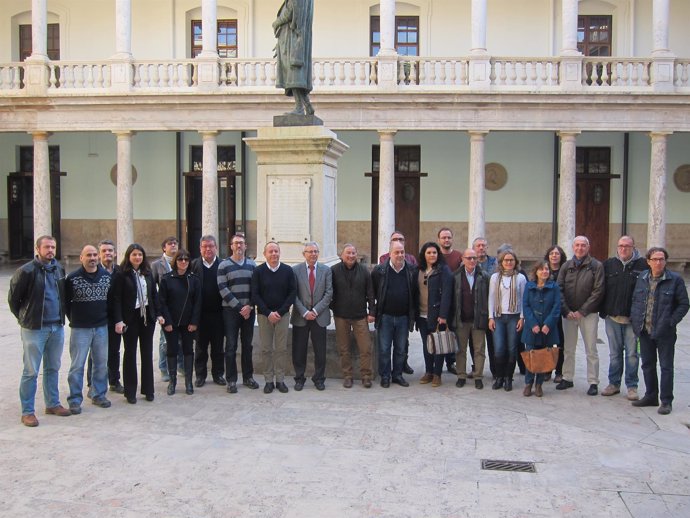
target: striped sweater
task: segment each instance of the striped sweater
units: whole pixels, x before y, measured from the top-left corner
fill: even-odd
[[[230,258],[228,258],[221,262],[218,268],[217,279],[219,292],[222,298],[222,306],[239,310],[245,305],[250,304],[251,294],[251,280],[252,274],[256,265],[252,259],[246,258],[243,264],[239,264]]]

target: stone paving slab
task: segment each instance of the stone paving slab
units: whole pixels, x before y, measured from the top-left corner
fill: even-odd
[[[128,405],[122,396],[109,394],[114,406],[105,410],[86,403],[81,415],[64,418],[44,415],[40,379],[36,409],[41,426],[32,430],[21,425],[18,395],[22,351],[17,324],[3,300],[0,317],[0,461],[0,517],[20,516],[117,518],[144,517],[422,517],[690,517],[690,408],[690,318],[682,323],[677,346],[674,412],[660,417],[653,408],[634,409],[624,397],[586,396],[584,347],[578,346],[575,388],[560,392],[548,381],[543,399],[521,396],[522,381],[516,379],[514,392],[475,390],[472,383],[457,390],[454,376],[445,373],[439,389],[417,384],[423,361],[418,333],[411,340],[411,362],[417,373],[408,377],[411,387],[343,389],[340,380],[329,379],[324,393],[307,384],[303,392],[275,393],[268,395],[241,387],[235,396],[211,382],[190,396],[180,393],[168,398],[156,372],[156,401]],[[535,462],[536,473],[512,473],[481,470],[482,458]],[[608,351],[602,322],[600,329],[601,386],[606,386]],[[69,352],[65,346],[60,377],[61,401],[66,405]],[[6,295],[11,270],[0,270],[0,290]]]

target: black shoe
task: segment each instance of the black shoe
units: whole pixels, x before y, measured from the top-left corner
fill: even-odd
[[[137,402],[137,398],[135,397],[127,397],[126,399],[129,404],[136,404]]]
[[[118,379],[118,381],[117,382],[110,384],[110,391],[112,391],[119,394],[124,394],[124,388]]]
[[[303,389],[304,385],[304,381],[302,380],[297,380],[295,383],[294,389],[297,391],[301,391]]]
[[[191,381],[187,382],[186,380],[185,385],[185,392],[187,395],[191,395],[195,392],[194,391],[193,385]]]
[[[205,377],[203,377],[197,376],[195,381],[195,385],[198,389],[199,388],[204,386],[206,381]]]
[[[395,383],[403,387],[409,387],[409,383],[401,376],[401,377],[394,378],[392,379],[393,383]]]
[[[252,377],[248,378],[243,381],[243,385],[251,389],[258,389],[259,385]]]
[[[147,394],[145,397],[146,401],[150,402],[154,401],[154,394]]]
[[[237,393],[237,386],[236,382],[231,382],[233,381],[227,383],[227,392],[233,394]]]
[[[504,378],[501,378],[499,377],[495,379],[492,385],[492,390],[498,390],[502,388],[503,388],[504,382]]]
[[[475,388],[480,390],[484,388],[483,381],[480,379],[475,379]]]
[[[325,389],[325,385],[323,381],[316,381],[315,383],[314,381],[315,388],[320,391],[324,391]]]
[[[556,390],[565,390],[574,386],[573,382],[565,379],[562,379],[558,384],[556,387]]]
[[[596,384],[591,384],[587,392],[588,395],[593,396],[597,395],[598,393],[598,385]]]
[[[226,381],[223,375],[215,375],[217,376],[213,376],[213,382],[218,385],[225,386],[227,382]]]
[[[511,379],[506,379],[504,385],[504,389],[507,393],[508,392],[512,391],[512,386],[513,380]]]
[[[456,364],[452,364],[447,366],[447,371],[452,374],[457,375]]]
[[[633,401],[631,404],[636,407],[641,407],[658,406],[659,402],[657,398],[650,396],[645,395],[644,397],[636,401]]]
[[[658,414],[663,415],[667,415],[671,413],[672,411],[672,404],[670,403],[662,403],[658,410],[657,409]]]
[[[381,387],[385,388],[389,388],[390,386],[390,380],[388,379],[382,379],[380,383]]]
[[[287,393],[289,390],[287,386],[284,382],[277,382],[276,385],[277,390],[282,393]]]
[[[171,396],[175,394],[176,388],[176,383],[171,380],[168,384],[167,391],[167,395]]]
[[[414,374],[414,369],[409,365],[407,361],[405,361],[403,368],[403,373],[410,375]]]
[[[273,382],[269,382],[267,383],[266,383],[263,390],[265,394],[269,394],[273,392],[275,387],[274,383]]]
[[[455,386],[459,388],[465,387],[466,381],[465,379],[461,379],[459,378],[456,382]]]

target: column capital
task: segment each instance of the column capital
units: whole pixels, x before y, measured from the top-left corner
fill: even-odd
[[[389,137],[392,138],[397,134],[398,130],[390,129],[384,129],[380,130],[376,130],[381,138],[385,137]]]
[[[221,132],[217,130],[199,130],[198,132],[202,137],[204,139],[215,138]]]
[[[136,134],[135,133],[134,131],[130,130],[111,130],[111,132],[119,138],[131,137]]]
[[[561,140],[572,140],[576,139],[577,136],[581,134],[581,131],[577,130],[578,131],[565,130],[563,131],[558,131],[557,134]]]
[[[32,136],[34,140],[47,140],[52,134],[52,132],[42,131],[34,131],[28,133]]]
[[[483,139],[491,132],[488,130],[467,130],[467,133],[470,135],[471,139]]]
[[[672,131],[651,131],[650,133],[649,131],[649,135],[652,139],[659,138],[665,138],[670,135],[671,135],[675,132]]]

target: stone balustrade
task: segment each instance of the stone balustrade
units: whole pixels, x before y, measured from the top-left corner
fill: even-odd
[[[78,92],[108,95],[114,92],[114,67],[125,67],[130,73],[125,86],[131,94],[140,91],[149,94],[193,91],[199,87],[198,77],[199,61],[195,59],[177,60],[146,60],[89,62],[85,61],[48,61],[44,63],[0,63],[0,97],[26,95],[25,74],[39,67],[47,67],[45,90],[46,96],[73,95]],[[586,92],[624,92],[633,90],[637,93],[654,93],[651,71],[655,61],[651,58],[581,57],[581,87]],[[473,85],[469,77],[469,69],[473,58],[453,58],[397,56],[397,90],[402,91],[409,89],[431,88],[435,91],[473,91]],[[531,58],[486,56],[490,67],[489,81],[493,92],[529,89],[553,92],[566,86],[560,75],[562,57],[543,57]],[[372,90],[379,87],[379,58],[316,58],[313,62],[313,81],[315,92]],[[218,59],[217,91],[232,90],[273,91],[276,74],[274,59]],[[674,76],[668,86],[677,91],[686,92],[690,87],[690,58],[671,58],[669,68]],[[204,92],[210,91],[205,84]]]

